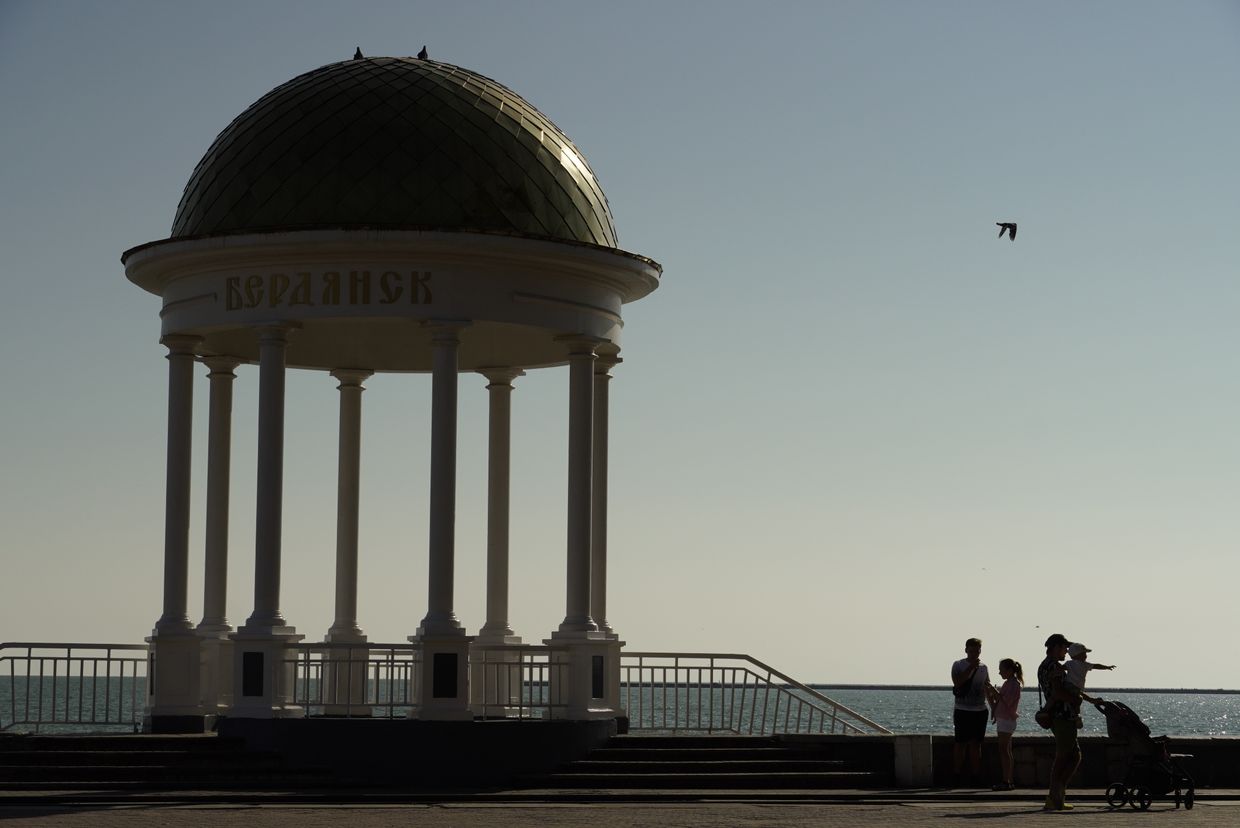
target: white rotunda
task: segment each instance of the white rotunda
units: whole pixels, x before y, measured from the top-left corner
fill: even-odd
[[[232,720],[294,718],[306,713],[294,694],[294,668],[308,636],[281,613],[282,491],[285,374],[288,368],[327,372],[339,387],[339,461],[334,618],[323,636],[325,710],[365,709],[367,640],[359,624],[358,559],[359,454],[363,382],[375,372],[430,373],[432,388],[427,605],[411,640],[410,706],[416,718],[457,720],[504,714],[512,692],[503,673],[483,667],[519,663],[524,645],[507,623],[509,398],[515,380],[529,369],[569,366],[566,589],[563,621],[546,637],[557,718],[587,720],[619,717],[619,637],[606,621],[607,410],[609,370],[619,362],[622,307],[657,288],[662,268],[653,260],[619,249],[607,200],[583,154],[547,117],[503,85],[455,65],[417,58],[359,57],[306,72],[264,95],[222,131],[188,180],[169,238],[134,247],[121,256],[129,280],[161,298],[161,343],[169,350],[168,432],[163,604],[152,634],[146,721],[151,731],[200,731],[221,714]],[[454,613],[457,380],[462,370],[485,375],[490,404],[486,620],[474,636]],[[253,610],[236,630],[225,620],[232,385],[241,366],[256,365],[259,401]],[[198,363],[207,368],[209,406],[203,615],[197,626],[190,619],[188,597],[192,400]]]

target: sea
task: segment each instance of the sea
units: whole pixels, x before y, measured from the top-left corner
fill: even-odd
[[[1123,703],[1141,718],[1155,736],[1240,736],[1240,691],[1092,689],[1088,692],[1095,697]],[[808,685],[824,695],[897,733],[919,733],[946,734],[951,732],[953,697],[948,687],[906,687],[838,685]],[[1036,687],[1026,687],[1019,706],[1018,732],[1042,733],[1032,718],[1039,705]],[[1099,712],[1086,703],[1081,711],[1084,724],[1081,735],[1106,735],[1106,720]]]
[[[1126,704],[1149,726],[1153,735],[1212,737],[1240,736],[1240,691],[1091,689],[1091,695]],[[948,687],[831,685],[814,684],[809,687],[896,733],[947,734],[951,732],[953,697]],[[106,697],[101,689],[95,699],[79,697],[76,686],[70,689],[66,698],[53,698],[50,682],[45,696],[24,692],[24,679],[0,675],[0,732],[29,729],[13,723],[25,721],[41,707],[55,720],[132,722],[140,718],[145,687],[142,679],[116,679]],[[636,719],[658,722],[663,714],[653,702],[666,700],[684,714],[690,706],[701,706],[699,690],[675,694],[669,686],[667,693],[647,694],[645,708],[628,711]],[[1032,717],[1039,705],[1036,689],[1027,687],[1021,698],[1018,733],[1042,734]],[[1083,735],[1106,735],[1105,718],[1087,703],[1082,710],[1084,722]],[[102,729],[84,725],[43,725],[40,732],[78,732]],[[736,693],[715,689],[716,704],[722,710],[726,698]],[[756,709],[752,695],[749,710]]]

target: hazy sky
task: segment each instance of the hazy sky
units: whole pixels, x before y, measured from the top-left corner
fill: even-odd
[[[627,309],[623,362],[612,383],[610,620],[633,649],[748,653],[807,682],[941,682],[968,635],[985,638],[984,659],[1038,662],[1050,631],[1088,643],[1116,686],[1240,687],[1235,598],[1240,582],[1240,165],[1240,5],[1233,2],[580,2],[0,2],[0,348],[0,640],[140,642],[161,612],[166,378],[156,298],[127,283],[118,257],[126,248],[167,236],[185,181],[217,133],[263,93],[298,74],[352,56],[429,54],[500,80],[548,114],[584,151],[609,197],[622,246],[665,265],[661,289]],[[360,622],[372,641],[405,641],[426,611],[430,377],[384,374],[369,381],[364,406]],[[564,618],[567,370],[547,369],[518,380],[514,409],[511,623],[527,642],[540,643]],[[311,641],[333,621],[337,384],[323,373],[289,373],[282,610]],[[462,375],[456,612],[472,633],[484,622],[486,391],[481,376]],[[229,620],[241,624],[252,609],[257,369],[243,366],[236,384]],[[197,372],[190,616],[200,619],[207,384]],[[998,220],[1020,222],[1016,242],[996,239]]]

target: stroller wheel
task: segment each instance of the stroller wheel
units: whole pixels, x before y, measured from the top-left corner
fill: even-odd
[[[1112,808],[1122,808],[1128,801],[1128,791],[1126,787],[1123,783],[1113,783],[1106,788],[1106,800]]]
[[[1181,808],[1182,796],[1181,790],[1177,788],[1174,792],[1173,799],[1175,808],[1177,809]]]
[[[1184,807],[1187,809],[1192,809],[1194,805],[1195,793],[1194,789],[1190,788],[1184,795]]]
[[[1141,785],[1131,790],[1129,803],[1132,809],[1148,810],[1152,801],[1152,797],[1150,791]]]

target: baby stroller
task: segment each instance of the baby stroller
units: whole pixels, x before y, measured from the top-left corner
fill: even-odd
[[[1195,782],[1182,766],[1180,760],[1193,758],[1187,754],[1169,754],[1167,747],[1167,736],[1151,737],[1149,729],[1131,709],[1119,702],[1096,699],[1093,704],[1106,719],[1108,737],[1127,741],[1128,764],[1123,781],[1111,783],[1106,790],[1107,803],[1115,809],[1127,804],[1134,809],[1147,810],[1154,798],[1173,794],[1176,809],[1182,804],[1187,809],[1194,808]]]

